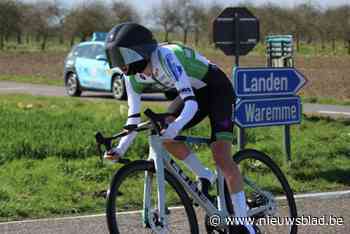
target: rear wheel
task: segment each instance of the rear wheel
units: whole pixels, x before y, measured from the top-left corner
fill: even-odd
[[[66,93],[70,96],[80,96],[82,92],[79,81],[76,74],[73,72],[72,72],[67,75],[67,76],[65,84]]]
[[[297,225],[287,222],[297,218],[297,211],[293,193],[286,178],[278,166],[274,163],[272,159],[265,154],[255,150],[247,149],[237,152],[233,157],[234,161],[239,165],[240,171],[244,179],[244,189],[247,199],[247,204],[249,208],[249,212],[255,213],[250,217],[253,217],[261,233],[269,233],[292,234],[297,233]],[[277,225],[271,225],[268,217],[272,217]]]
[[[164,222],[160,224],[157,209],[157,202],[158,202],[155,170],[153,162],[140,160],[134,161],[117,171],[112,180],[107,197],[107,220],[109,231],[114,234],[124,233],[186,233],[197,234],[199,233],[196,215],[189,197],[181,185],[172,175],[165,171],[165,204],[167,208],[166,216]],[[149,214],[148,218],[143,216],[143,205],[144,193],[145,173],[149,174],[150,188],[149,193],[151,210],[145,213]],[[159,232],[154,231],[155,227],[160,229]]]
[[[113,77],[112,86],[112,90],[114,98],[118,99],[119,100],[125,100],[127,99],[127,95],[124,81],[121,75],[117,75]]]

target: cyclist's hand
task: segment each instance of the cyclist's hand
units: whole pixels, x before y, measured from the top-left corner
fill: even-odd
[[[161,132],[162,136],[161,138],[164,139],[174,139],[178,134],[180,130],[177,125],[176,122],[172,122],[172,123],[168,125],[168,128],[162,130]]]
[[[110,150],[105,152],[104,157],[104,159],[112,162],[116,162],[120,159],[121,155],[121,154],[118,148],[113,148]]]

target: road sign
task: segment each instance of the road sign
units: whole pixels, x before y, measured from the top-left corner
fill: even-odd
[[[235,109],[235,122],[241,127],[257,127],[262,126],[283,125],[298,124],[301,120],[301,101],[299,97],[286,97],[282,98],[260,99],[249,99],[239,100]]]
[[[306,80],[300,72],[293,68],[235,68],[233,74],[234,86],[237,97],[242,98],[254,98],[258,97],[279,96],[288,96],[296,94],[305,84]]]
[[[229,7],[224,9],[220,15],[214,20],[213,27],[213,31],[214,41],[217,46],[227,55],[236,55],[236,46],[239,45],[239,55],[246,55],[251,50],[252,50],[259,41],[259,21],[247,8],[241,7]],[[239,44],[235,42],[237,38],[235,37],[238,36],[239,40]],[[238,21],[238,25],[234,24]]]

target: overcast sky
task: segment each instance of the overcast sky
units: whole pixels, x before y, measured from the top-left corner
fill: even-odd
[[[195,0],[204,4],[208,4],[211,2],[217,2],[227,6],[236,4],[242,2],[248,2],[253,4],[258,5],[264,4],[269,2],[277,4],[283,7],[292,7],[298,4],[307,2],[311,2],[320,6],[324,8],[331,6],[334,6],[346,4],[350,4],[350,0],[281,0],[226,0]],[[129,2],[135,6],[140,12],[144,12],[150,9],[152,6],[157,4],[161,2],[161,0],[126,0],[124,1]],[[87,1],[93,1],[91,0],[77,0],[73,1],[69,0],[57,0],[69,8],[76,3]],[[20,0],[23,2],[36,2],[41,0]],[[113,0],[102,0],[101,1],[110,2]]]

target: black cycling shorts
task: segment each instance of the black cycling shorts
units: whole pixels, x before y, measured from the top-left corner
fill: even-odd
[[[193,118],[187,123],[183,129],[187,129],[196,125],[208,116],[211,124],[211,141],[213,142],[219,139],[233,141],[233,121],[232,119],[235,100],[234,91],[232,84],[224,72],[214,65],[210,65],[207,73],[202,80],[208,85],[198,90],[194,89],[194,93],[198,104],[198,110]],[[183,100],[178,95],[168,107],[168,113],[176,117],[179,116],[184,106]]]

